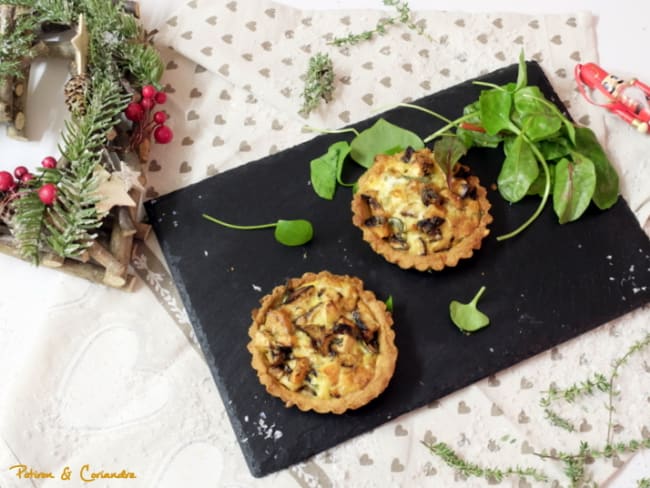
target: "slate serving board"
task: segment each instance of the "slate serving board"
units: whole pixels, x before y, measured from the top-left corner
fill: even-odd
[[[150,202],[146,208],[208,361],[251,473],[258,477],[286,467],[574,337],[650,302],[650,242],[623,199],[605,213],[591,208],[580,221],[560,227],[550,205],[532,226],[517,238],[499,243],[494,237],[515,228],[533,212],[538,201],[532,198],[511,206],[494,191],[488,191],[494,218],[490,234],[473,258],[461,262],[457,267],[434,273],[401,270],[373,252],[350,221],[350,189],[339,189],[333,202],[318,198],[309,185],[309,161],[325,153],[328,145],[345,137],[327,135],[208,179]],[[396,338],[399,355],[396,371],[386,391],[369,405],[343,415],[324,415],[285,408],[281,401],[267,394],[258,381],[246,349],[251,310],[258,306],[259,299],[287,278],[322,270],[359,276],[381,299],[393,295]],[[313,241],[296,249],[275,243],[272,230],[244,232],[226,229],[201,219],[204,212],[236,224],[255,224],[295,218],[311,219],[316,231]],[[462,335],[448,319],[448,304],[453,298],[468,302],[482,284],[488,288],[479,306],[491,319],[491,326],[471,336]],[[462,107],[476,99],[481,89],[467,82],[414,102],[452,118],[461,115]],[[488,187],[495,182],[503,150],[473,149],[464,160]],[[395,109],[381,115],[388,120],[426,137],[442,125],[430,116],[411,109]],[[528,64],[529,84],[537,84],[548,97],[563,108],[538,64]],[[498,84],[516,80],[517,67],[513,65],[480,78]],[[376,117],[355,125],[360,131],[374,123]]]

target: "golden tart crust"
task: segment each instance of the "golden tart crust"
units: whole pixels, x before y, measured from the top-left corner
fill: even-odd
[[[409,149],[393,155],[377,155],[372,167],[359,179],[358,188],[352,201],[353,223],[363,231],[363,237],[379,255],[403,268],[415,268],[421,271],[442,269],[447,266],[455,267],[460,259],[472,257],[474,250],[480,249],[483,238],[489,234],[487,226],[492,220],[486,189],[480,185],[478,178],[467,174],[468,168],[457,163],[452,175],[447,175],[436,162],[432,152],[427,148],[416,151]]]
[[[393,321],[383,302],[379,301],[371,291],[364,290],[362,281],[355,277],[336,275],[324,271],[317,274],[307,273],[301,277],[291,279],[284,285],[275,287],[272,292],[261,299],[261,307],[252,312],[253,322],[249,330],[250,341],[247,347],[252,355],[252,363],[260,381],[271,395],[281,398],[287,407],[294,405],[304,411],[313,410],[320,413],[340,413],[363,406],[379,395],[387,386],[393,374],[397,357],[397,349],[394,343]]]

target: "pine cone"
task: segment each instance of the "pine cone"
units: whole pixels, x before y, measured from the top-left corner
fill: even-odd
[[[81,116],[85,115],[86,109],[86,94],[89,82],[87,75],[75,75],[65,84],[64,88],[65,102],[70,112],[76,116]]]

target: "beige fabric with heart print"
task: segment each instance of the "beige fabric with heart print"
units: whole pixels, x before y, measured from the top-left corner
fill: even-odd
[[[0,372],[8,372],[0,402],[0,487],[17,488],[27,485],[3,468],[22,462],[58,474],[67,466],[79,467],[88,462],[97,469],[131,468],[138,479],[96,486],[140,488],[169,488],[182,486],[265,487],[489,486],[489,482],[460,476],[427,451],[420,442],[446,441],[467,459],[486,466],[535,466],[565,484],[559,464],[543,461],[530,453],[552,448],[576,451],[576,438],[601,445],[606,434],[607,416],[602,395],[575,405],[558,405],[558,412],[573,419],[581,432],[570,434],[548,426],[538,399],[552,380],[562,387],[608,369],[610,362],[650,330],[650,309],[640,310],[373,430],[293,467],[258,480],[249,473],[206,364],[195,346],[187,318],[153,239],[135,255],[134,268],[143,281],[133,295],[102,288],[43,269],[35,270],[0,256],[0,269],[17,269],[24,276],[0,303]],[[305,124],[334,128],[361,120],[403,100],[411,100],[516,61],[521,49],[539,61],[574,117],[595,129],[604,142],[603,113],[581,101],[570,77],[576,61],[596,61],[593,18],[588,14],[537,16],[422,11],[416,13],[432,40],[402,27],[390,28],[388,35],[344,50],[327,46],[328,38],[371,28],[386,11],[301,11],[263,0],[192,0],[159,26],[156,41],[163,50],[167,70],[163,83],[170,96],[167,105],[176,137],[171,145],[154,147],[148,174],[150,196],[173,190],[313,137],[302,130]],[[619,384],[615,418],[617,440],[650,436],[650,352],[630,360]],[[337,75],[335,100],[305,120],[296,114],[300,106],[301,80],[310,55],[321,50],[331,53]],[[616,472],[625,458],[590,467],[594,480],[602,484]],[[635,172],[623,171],[625,197],[642,199]],[[45,488],[82,486],[79,481],[44,480],[33,485]],[[536,484],[514,477],[499,486],[527,487]],[[20,321],[14,326],[7,318],[20,309]],[[615,135],[627,143],[639,135]],[[262,419],[249,419],[263,428]]]
[[[197,0],[186,4],[159,29],[155,42],[173,49],[164,52],[167,61],[166,88],[171,95],[170,109],[178,137],[169,146],[154,149],[149,178],[151,195],[162,194],[217,173],[297,144],[314,136],[302,131],[305,125],[333,129],[368,117],[403,101],[413,100],[470,78],[516,62],[523,48],[528,58],[538,60],[576,119],[589,125],[602,137],[604,133],[601,112],[585,103],[574,90],[572,71],[576,62],[596,59],[592,18],[587,14],[536,17],[508,14],[471,15],[451,12],[419,12],[417,18],[431,38],[402,27],[391,28],[388,35],[355,46],[336,48],[327,44],[331,37],[371,29],[386,11],[302,11],[270,2],[214,2]],[[336,74],[335,99],[305,119],[298,115],[301,105],[302,80],[310,56],[317,52],[328,52],[332,58]]]
[[[587,14],[532,16],[505,14],[470,15],[451,12],[417,12],[417,22],[432,39],[405,28],[393,27],[387,36],[355,46],[337,49],[327,44],[333,37],[370,29],[386,12],[376,11],[301,11],[270,2],[232,1],[226,4],[195,0],[186,4],[160,28],[155,41],[162,46],[169,45],[166,83],[176,107],[173,118],[185,120],[175,145],[165,150],[163,170],[150,174],[153,194],[166,192],[286,148],[314,136],[303,129],[304,125],[335,129],[373,115],[401,101],[409,101],[514,62],[523,48],[528,58],[538,60],[575,119],[595,130],[601,140],[606,139],[602,111],[586,104],[574,88],[573,67],[577,62],[597,61],[592,17]],[[436,486],[466,485],[470,483],[433,459],[418,443],[421,439],[445,440],[470,458],[496,465],[516,463],[541,467],[559,479],[557,468],[529,454],[548,445],[573,448],[571,438],[560,431],[549,440],[546,421],[538,403],[540,391],[548,386],[548,378],[576,379],[576,367],[588,371],[603,369],[627,341],[640,337],[648,312],[640,312],[623,322],[629,334],[600,358],[591,358],[589,345],[611,343],[618,330],[615,323],[460,392],[347,443],[289,471],[304,487],[316,479],[326,486],[354,478],[354,486],[374,486],[388,479],[394,484],[435,482]],[[321,51],[331,55],[336,73],[335,99],[306,118],[299,117],[303,76],[310,56]],[[585,440],[602,441],[602,432],[586,421],[604,423],[598,412],[589,412],[579,426]],[[606,480],[615,469],[603,465],[595,471],[595,480]]]

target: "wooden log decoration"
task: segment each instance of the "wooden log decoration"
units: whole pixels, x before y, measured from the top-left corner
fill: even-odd
[[[13,89],[14,99],[12,115],[13,115],[12,122],[7,129],[7,135],[12,138],[18,140],[26,141],[26,114],[28,90],[31,67],[31,61],[24,61],[21,69],[22,77],[15,81]]]
[[[0,123],[11,122],[13,113],[13,77],[0,78]],[[0,5],[0,37],[4,36],[12,31],[14,27],[15,13],[16,7],[11,5]]]
[[[149,144],[148,140],[132,151],[128,150],[130,124],[125,122],[116,126],[106,134],[105,152],[107,157],[102,159],[102,166],[109,171],[115,185],[123,186],[123,193],[138,204],[130,207],[125,201],[114,201],[110,217],[104,220],[100,236],[76,258],[65,258],[45,247],[38,255],[38,263],[90,281],[129,291],[133,289],[137,278],[128,272],[134,249],[134,241],[147,239],[153,227],[142,222],[144,215],[142,204],[144,197],[146,182],[143,166],[149,159]],[[83,14],[78,17],[76,27],[42,22],[35,33],[37,37],[20,65],[20,76],[0,80],[0,123],[8,123],[7,133],[11,137],[25,141],[26,127],[25,112],[27,101],[31,62],[37,58],[56,58],[70,60],[71,77],[64,88],[77,93],[87,86],[90,36]],[[12,32],[16,27],[17,18],[30,12],[25,7],[2,4],[0,0],[0,36]],[[0,219],[0,252],[28,261],[22,255],[17,241],[11,234],[9,226]],[[137,1],[120,0],[123,11],[139,19],[141,10]],[[69,40],[50,40],[47,35],[63,32],[75,28],[75,35]],[[66,90],[66,103],[75,117],[84,114],[85,105],[71,107]],[[136,90],[131,87],[129,81],[122,79],[126,91],[136,96]],[[56,168],[63,169],[69,164],[65,157],[60,157]]]
[[[110,251],[97,241],[95,241],[88,249],[89,254],[92,259],[106,269],[102,282],[106,284],[118,288],[120,288],[126,284],[126,280],[127,266],[119,261],[112,255]]]
[[[138,2],[130,0],[127,0],[123,2],[123,10],[127,13],[133,15],[136,19],[140,19],[140,6]]]
[[[110,245],[110,252],[121,264],[128,266],[131,256],[134,237],[136,233],[136,227],[132,220],[127,207],[118,207],[111,232]]]
[[[112,286],[127,291],[132,291],[135,283],[135,276],[128,276],[122,280],[115,280],[115,283],[121,283],[117,286],[105,280],[106,270],[103,266],[90,262],[84,262],[68,259],[61,261],[58,257],[51,260],[48,256],[44,255],[41,258],[41,264],[61,271],[69,275],[81,278],[97,284],[102,284]],[[29,262],[22,257],[15,240],[9,236],[0,235],[0,252],[7,255]]]

